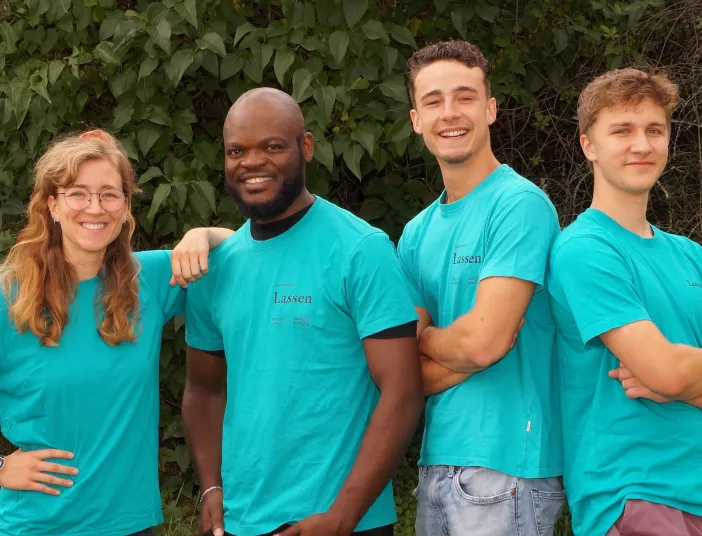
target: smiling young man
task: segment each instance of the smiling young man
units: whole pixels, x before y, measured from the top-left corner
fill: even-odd
[[[394,247],[386,235],[346,211],[309,193],[305,187],[306,163],[313,158],[314,139],[305,129],[301,109],[289,95],[269,87],[246,92],[230,109],[224,127],[226,188],[249,221],[211,255],[209,275],[188,287],[186,323],[187,374],[183,405],[183,423],[203,491],[201,529],[221,536],[223,527],[235,536],[254,536],[277,533],[283,536],[346,536],[354,532],[368,536],[391,536],[396,517],[390,480],[415,430],[424,404],[416,338],[416,315],[406,289]]]
[[[413,126],[437,159],[446,188],[439,198],[406,226],[398,250],[420,320],[418,329],[424,386],[428,397],[420,467],[416,529],[418,536],[437,536],[449,534],[502,536],[551,534],[565,497],[557,477],[561,472],[560,435],[556,378],[552,360],[554,329],[544,285],[549,248],[559,229],[556,212],[544,192],[495,158],[490,146],[490,127],[496,119],[496,100],[490,96],[489,66],[478,48],[464,40],[437,43],[416,52],[408,61]]]
[[[649,193],[661,176],[667,162],[672,112],[679,102],[677,88],[667,77],[625,68],[602,75],[590,83],[581,94],[578,109],[581,147],[594,172],[594,193],[591,206],[560,234],[553,247],[549,283],[553,313],[558,327],[557,342],[562,389],[564,456],[564,478],[576,536],[700,536],[702,527],[702,497],[702,379],[702,246],[684,237],[668,234],[650,224],[646,217]]]

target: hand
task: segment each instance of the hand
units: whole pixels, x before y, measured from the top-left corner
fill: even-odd
[[[629,370],[620,363],[619,368],[609,371],[609,377],[616,379],[620,381],[627,397],[631,399],[644,398],[659,403],[665,403],[673,401],[652,391],[640,383]]]
[[[354,528],[346,529],[342,528],[342,522],[328,513],[323,513],[310,516],[279,533],[278,536],[349,536],[352,532]]]
[[[179,285],[184,288],[187,288],[189,282],[194,282],[208,272],[208,257],[210,249],[209,238],[209,232],[207,228],[194,228],[187,232],[183,237],[180,242],[173,250],[171,254],[171,262],[173,275],[170,281],[171,286]]]
[[[216,489],[206,494],[202,502],[199,529],[199,535],[211,530],[214,536],[224,536],[223,507],[223,491]]]
[[[71,460],[74,456],[71,452],[53,449],[48,449],[25,452],[19,449],[5,458],[5,466],[0,472],[0,487],[9,489],[25,491],[36,491],[51,495],[59,495],[60,491],[42,483],[66,487],[73,487],[73,481],[60,478],[48,473],[55,473],[74,476],[78,474],[78,469],[57,463],[43,461],[48,458]]]

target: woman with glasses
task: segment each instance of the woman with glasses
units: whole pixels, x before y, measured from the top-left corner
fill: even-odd
[[[163,323],[183,312],[185,289],[169,283],[172,273],[169,251],[132,252],[130,244],[136,222],[130,211],[135,185],[133,170],[118,142],[104,131],[93,131],[55,142],[36,164],[34,189],[28,208],[28,221],[0,269],[0,427],[4,436],[20,449],[0,461],[0,536],[121,536],[152,533],[152,527],[163,522],[158,481],[159,361]],[[191,281],[203,259],[190,253],[213,247],[232,233],[225,229],[197,229],[187,234],[182,243],[182,271]]]

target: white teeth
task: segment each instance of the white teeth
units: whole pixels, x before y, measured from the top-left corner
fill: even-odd
[[[465,130],[458,130],[456,131],[444,132],[440,134],[443,137],[456,137],[467,133],[467,131]]]
[[[256,177],[254,178],[246,179],[244,182],[248,184],[256,184],[265,182],[269,181],[273,179],[272,177]]]
[[[83,223],[82,226],[83,227],[90,230],[99,230],[105,227],[104,223],[97,224]]]

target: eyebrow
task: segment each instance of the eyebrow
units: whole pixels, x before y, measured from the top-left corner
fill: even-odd
[[[634,126],[634,122],[621,122],[619,123],[614,123],[609,125],[609,128],[628,127]],[[667,127],[666,123],[655,122],[647,125],[645,126],[650,127]]]
[[[259,145],[264,145],[273,142],[279,142],[283,144],[287,143],[285,139],[281,137],[277,136],[270,136],[272,137],[265,138],[259,142]],[[239,143],[235,142],[229,142],[225,144],[229,148],[238,148],[243,146]]]
[[[478,93],[477,89],[471,86],[465,86],[464,85],[455,87],[450,90],[451,93],[455,93],[467,91],[469,92]],[[443,92],[439,89],[435,89],[424,94],[421,98],[423,99],[427,97],[441,95]]]
[[[88,190],[90,189],[89,186],[81,183],[75,183],[72,185],[64,188],[67,189],[76,188],[80,188]],[[101,190],[109,190],[107,189],[116,190],[120,190],[121,192],[121,188],[109,185],[104,185],[99,188]]]

